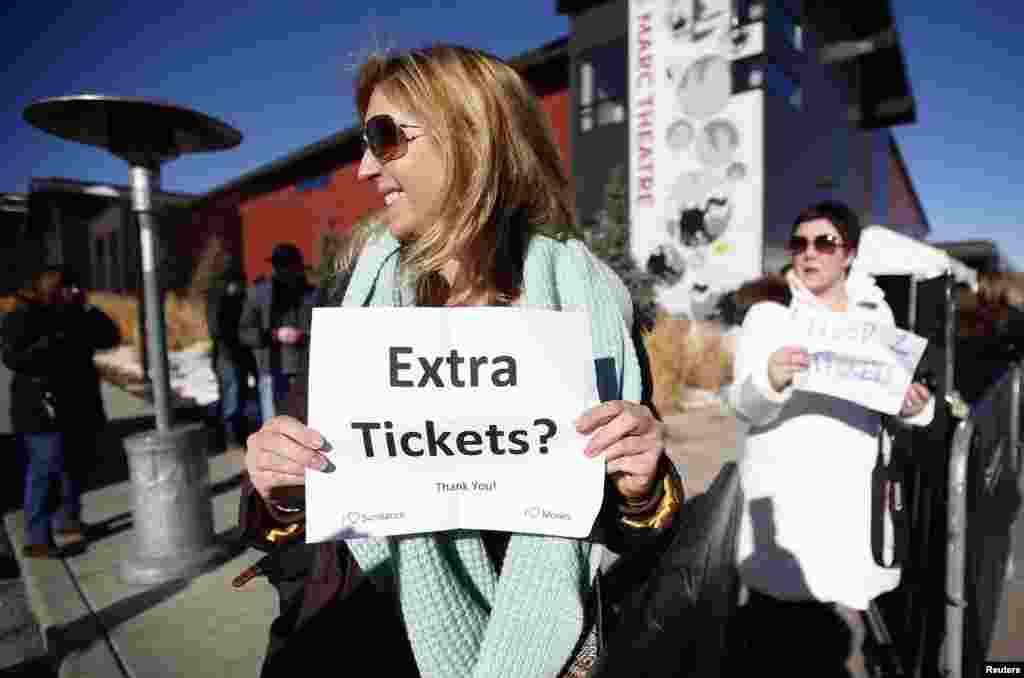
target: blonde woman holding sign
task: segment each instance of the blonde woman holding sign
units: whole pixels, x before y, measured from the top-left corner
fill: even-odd
[[[641,365],[632,337],[632,304],[623,283],[576,238],[569,184],[545,114],[516,71],[498,59],[472,49],[439,45],[394,56],[374,56],[358,72],[356,94],[365,145],[358,177],[373,184],[385,206],[380,228],[367,240],[348,282],[343,306],[507,306],[587,309],[591,317],[594,357],[603,404],[580,414],[576,428],[590,437],[585,454],[607,459],[606,504],[594,533],[631,549],[653,543],[669,522],[682,492],[664,453],[662,426],[644,400]],[[595,563],[600,553],[592,541],[490,532],[463,531],[343,542],[318,555],[297,616],[299,626],[315,616],[325,628],[322,638],[337,639],[345,654],[383,641],[388,649],[369,663],[381,675],[516,677],[585,675],[597,652],[594,599]],[[284,488],[302,485],[306,470],[327,468],[323,437],[294,417],[277,417],[248,439],[246,464],[254,490],[242,510],[245,529],[280,535],[302,520],[301,506],[279,499]],[[291,669],[285,657],[295,651],[269,656],[264,675]],[[359,607],[379,591],[385,600]],[[389,613],[397,603],[400,620]]]
[[[733,647],[733,656],[756,657],[759,672],[774,663],[792,673],[801,665],[816,676],[844,670],[864,674],[860,649],[864,634],[860,614],[876,596],[899,585],[900,571],[877,566],[871,550],[871,477],[878,453],[879,413],[847,400],[793,388],[794,376],[810,367],[810,357],[805,347],[790,345],[792,309],[803,306],[855,319],[893,324],[893,314],[871,276],[849,272],[860,237],[860,223],[854,211],[839,202],[824,202],[808,208],[795,219],[789,244],[792,266],[786,275],[792,299],[788,308],[774,301],[755,304],[746,316],[738,343],[730,401],[739,417],[750,426],[740,466],[745,505],[739,534],[738,559],[741,577],[750,595],[737,620],[742,647]],[[907,389],[899,417],[910,425],[926,425],[932,420],[934,401],[926,386],[914,383]]]

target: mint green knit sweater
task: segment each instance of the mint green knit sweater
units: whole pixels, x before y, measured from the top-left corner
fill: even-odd
[[[451,532],[347,541],[362,570],[396,588],[405,624],[420,673],[427,678],[536,678],[559,675],[584,631],[584,608],[600,559],[599,546],[567,538],[514,534],[509,542],[499,578],[476,531]],[[628,292],[617,276],[578,241],[560,242],[544,236],[532,237],[525,261],[522,306],[530,308],[585,309],[590,312],[594,359],[611,358],[618,382],[618,398],[639,402],[641,395],[641,375],[631,336],[632,306]],[[399,244],[385,229],[366,245],[353,273],[344,298],[343,306],[396,306],[413,304],[413,292],[399,280]]]

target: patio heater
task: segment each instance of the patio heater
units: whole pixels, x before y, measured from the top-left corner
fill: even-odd
[[[159,190],[161,165],[184,154],[230,149],[241,143],[241,133],[213,117],[172,104],[127,97],[84,95],[45,99],[31,104],[23,112],[27,123],[63,139],[101,148],[129,164],[132,209],[139,223],[144,296],[146,353],[153,389],[156,428],[125,439],[133,493],[133,512],[136,553],[122,564],[121,577],[132,583],[153,584],[196,575],[223,552],[214,539],[207,456],[210,445],[210,434],[201,423],[174,426],[161,285],[156,267],[158,256],[153,193]]]

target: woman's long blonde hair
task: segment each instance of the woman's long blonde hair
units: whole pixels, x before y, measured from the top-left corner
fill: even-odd
[[[403,247],[403,268],[417,280],[420,302],[464,303],[472,301],[494,304],[510,303],[520,291],[525,246],[534,232],[578,236],[569,182],[547,117],[536,98],[515,70],[498,58],[467,47],[437,45],[392,56],[374,55],[360,68],[356,80],[356,100],[360,117],[364,119],[372,94],[379,86],[388,99],[417,117],[425,131],[440,147],[447,174],[439,218],[425,233]],[[452,259],[459,263],[458,277],[449,291],[441,281],[440,270]]]

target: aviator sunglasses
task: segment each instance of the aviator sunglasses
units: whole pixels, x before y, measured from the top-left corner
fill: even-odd
[[[379,162],[386,163],[404,156],[409,142],[420,137],[408,138],[402,130],[409,128],[421,128],[419,124],[398,124],[390,115],[380,114],[372,117],[366,121],[362,133],[362,138],[365,145]]]
[[[823,254],[830,255],[834,254],[839,247],[843,246],[843,242],[835,235],[831,234],[822,234],[817,236],[811,242],[807,237],[799,235],[795,235],[790,238],[788,245],[788,250],[794,255],[799,255],[806,251],[809,245],[813,244],[814,249],[818,252]]]

